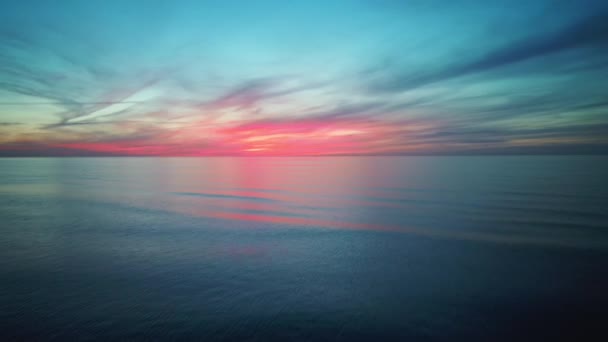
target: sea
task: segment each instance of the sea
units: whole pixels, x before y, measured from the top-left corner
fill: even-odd
[[[215,157],[195,158],[109,157],[87,158],[0,158],[0,341],[142,340],[247,341],[608,341],[608,156],[378,156],[374,157]]]

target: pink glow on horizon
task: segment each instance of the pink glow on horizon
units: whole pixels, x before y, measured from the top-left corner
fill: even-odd
[[[373,154],[379,142],[386,144],[405,140],[403,134],[399,134],[392,128],[390,123],[365,119],[293,119],[291,120],[263,120],[216,127],[205,124],[185,126],[176,130],[159,132],[152,137],[137,139],[129,139],[102,141],[67,142],[51,145],[53,147],[109,154],[163,156],[177,155],[190,156],[210,156],[229,155],[242,156],[253,155],[268,156],[293,155]]]

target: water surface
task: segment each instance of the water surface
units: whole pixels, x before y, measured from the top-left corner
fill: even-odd
[[[599,333],[608,316],[608,186],[606,157],[336,157],[308,158],[0,158],[0,329],[4,339],[84,339],[345,340],[500,340],[586,337]]]

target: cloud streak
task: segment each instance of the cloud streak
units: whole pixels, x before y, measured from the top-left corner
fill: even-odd
[[[374,85],[374,90],[381,91],[402,91],[409,90],[426,85],[459,77],[487,72],[515,64],[574,49],[594,47],[602,49],[608,48],[608,11],[591,15],[560,30],[543,34],[534,34],[527,38],[515,41],[503,47],[483,54],[470,60],[443,67],[431,71],[410,73],[406,72],[397,77],[389,76],[387,81],[381,81]]]
[[[236,19],[234,6],[226,3],[180,2],[141,12],[140,4],[109,0],[95,10],[76,4],[67,9],[65,4],[32,8],[19,3],[10,4],[0,15],[0,155],[317,155],[551,153],[608,153],[608,102],[604,96],[608,74],[608,7],[592,0],[551,11],[552,1],[517,2],[498,11],[494,2],[472,0],[470,8],[459,5],[443,11],[439,5],[420,6],[415,3],[347,2],[334,7],[310,2],[289,6],[280,2],[240,3]],[[513,23],[534,23],[518,28]],[[540,21],[538,8],[546,9]]]

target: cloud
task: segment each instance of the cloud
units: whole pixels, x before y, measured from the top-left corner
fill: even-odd
[[[289,79],[282,77],[268,77],[264,78],[259,78],[240,82],[235,86],[223,94],[216,98],[202,103],[201,105],[209,109],[227,109],[231,108],[244,110],[249,109],[254,109],[263,102],[270,99],[291,95],[299,92],[321,88],[327,84],[321,83],[313,83],[296,86],[287,86]]]
[[[56,146],[42,142],[14,142],[0,145],[0,157],[17,157],[40,156],[102,156],[117,155],[110,152],[99,152],[88,149],[68,148]]]
[[[593,144],[597,146],[605,145],[605,150],[608,151],[608,124],[589,124],[567,125],[537,128],[505,127],[476,127],[472,124],[445,124],[433,131],[421,132],[415,137],[418,141],[436,145],[441,144],[460,146],[463,151],[491,148],[495,151],[502,149],[506,150],[525,141],[525,145],[550,146],[557,144],[565,146],[573,146]],[[520,150],[526,146],[519,146]]]
[[[0,90],[6,91],[28,96],[50,100],[73,109],[79,105],[66,94],[66,90],[57,83],[62,76],[55,71],[37,63],[40,59],[66,66],[72,65],[55,50],[42,48],[43,44],[32,35],[28,35],[24,32],[18,32],[0,28]],[[71,95],[78,95],[78,90]]]
[[[20,32],[0,27],[0,91],[22,95],[40,100],[12,101],[2,101],[0,105],[31,105],[50,104],[58,106],[61,110],[53,114],[58,117],[58,122],[45,127],[52,129],[84,121],[90,121],[106,115],[113,116],[123,112],[123,108],[116,110],[111,109],[117,105],[138,104],[143,101],[132,100],[133,96],[152,87],[173,73],[176,69],[163,66],[148,70],[144,67],[134,69],[123,75],[119,76],[120,66],[110,69],[98,65],[95,61],[85,58],[78,59],[66,57],[71,53],[71,45],[52,45],[45,35],[31,30]]]
[[[259,79],[250,81],[244,83],[215,99],[205,104],[207,108],[214,109],[226,108],[249,109],[256,106],[258,102],[266,97],[266,92],[272,85],[272,81],[267,79]]]
[[[594,47],[604,49],[608,48],[608,10],[589,16],[577,22],[558,30],[544,34],[533,35],[529,37],[512,43],[469,60],[454,64],[450,63],[446,66],[431,70],[416,72],[397,72],[397,76],[389,75],[383,80],[372,84],[372,90],[383,92],[398,92],[412,89],[437,82],[449,80],[459,77],[487,72],[515,64],[545,56],[580,48]]]
[[[4,154],[105,154],[136,155],[429,154],[480,151],[524,151],[527,147],[555,151],[556,144],[571,152],[579,146],[600,146],[606,142],[608,120],[604,115],[608,106],[603,91],[608,73],[608,12],[596,10],[594,15],[580,16],[593,10],[576,4],[578,21],[567,23],[572,14],[551,14],[541,25],[503,31],[495,41],[473,40],[479,29],[503,23],[530,20],[538,9],[552,4],[520,4],[503,15],[523,18],[515,20],[497,18],[497,5],[474,0],[469,5],[437,10],[438,4],[413,5],[394,2],[401,10],[359,10],[343,20],[327,9],[332,25],[293,26],[290,11],[280,11],[287,17],[257,22],[251,30],[239,19],[222,26],[221,11],[204,20],[209,5],[202,4],[194,17],[177,11],[170,25],[150,32],[158,24],[139,15],[115,16],[124,4],[108,4],[108,13],[92,14],[88,9],[63,18],[64,8],[55,6],[58,13],[39,10],[33,19],[0,22],[0,104],[4,117],[0,126],[6,133],[0,146]],[[407,44],[407,54],[391,58],[395,33]],[[376,69],[365,68],[369,61],[388,60]],[[331,44],[323,43],[325,35],[344,37]],[[453,27],[453,23],[467,21],[464,29]],[[418,66],[409,70],[402,68],[407,63]],[[293,38],[305,35],[311,42]],[[177,52],[174,47],[182,44],[186,47]],[[30,7],[22,9],[27,18]]]

